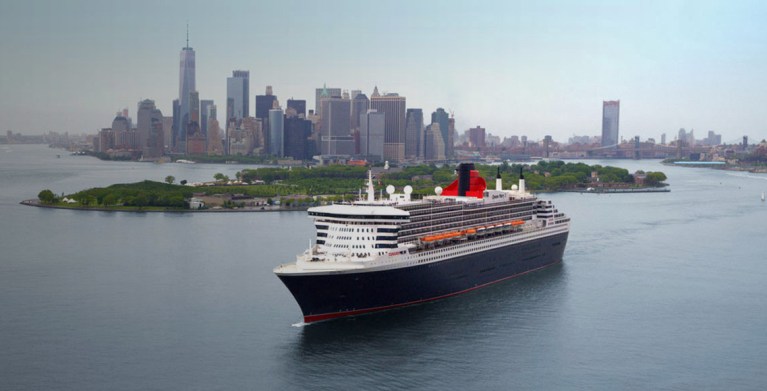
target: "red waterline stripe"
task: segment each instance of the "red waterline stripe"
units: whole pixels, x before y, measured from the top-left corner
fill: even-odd
[[[321,314],[304,316],[304,323],[310,323],[334,319],[343,317],[359,315],[402,307],[424,303],[458,295],[478,289],[500,282],[517,277],[546,268],[561,262],[561,259],[547,265],[510,276],[460,291],[447,294],[431,298],[418,300],[410,302],[357,310]]]

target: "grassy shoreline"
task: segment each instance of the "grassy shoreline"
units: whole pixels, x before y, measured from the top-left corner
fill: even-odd
[[[190,185],[184,179],[177,185],[173,176],[166,177],[165,182],[145,181],[126,184],[117,184],[102,188],[92,188],[59,197],[48,188],[40,192],[37,203],[24,202],[29,205],[81,210],[148,212],[175,212],[284,211],[305,210],[309,207],[355,199],[367,181],[367,167],[345,166],[274,168],[245,169],[237,173],[234,181],[219,172],[214,177],[215,181]],[[524,173],[528,191],[536,193],[567,191],[602,192],[610,188],[617,192],[626,192],[665,187],[666,176],[661,172],[637,172],[638,177],[622,168],[557,161],[541,161],[530,165],[477,165],[477,169],[489,187],[493,189],[496,176],[500,175],[507,188],[518,182],[520,173]],[[446,186],[455,180],[454,167],[422,165],[386,170],[377,167],[373,172],[374,185],[380,190],[391,184],[400,190],[406,185],[412,186],[415,199],[432,194],[436,186]],[[204,209],[197,209],[198,202],[204,199]]]

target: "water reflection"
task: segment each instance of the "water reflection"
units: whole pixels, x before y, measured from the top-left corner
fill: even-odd
[[[313,324],[302,327],[295,343],[291,345],[284,363],[292,363],[284,368],[286,377],[308,377],[317,376],[318,380],[329,373],[341,373],[352,370],[365,372],[371,380],[377,377],[376,366],[387,365],[387,373],[410,370],[414,363],[443,361],[455,351],[474,346],[481,350],[491,348],[498,343],[498,334],[507,334],[508,339],[501,338],[506,347],[511,349],[531,331],[560,329],[558,314],[565,302],[567,281],[566,265],[558,264],[544,270],[458,296],[430,303],[355,317]],[[412,387],[414,383],[400,385]]]

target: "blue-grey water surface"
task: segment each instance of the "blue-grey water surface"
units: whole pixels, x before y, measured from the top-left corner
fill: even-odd
[[[47,187],[57,193],[146,179],[161,180],[168,175],[191,181],[210,180],[217,171],[231,176],[244,166],[103,162],[39,146],[0,145],[0,390],[262,389],[267,390],[341,389],[490,389],[765,389],[767,383],[767,206],[758,197],[767,187],[767,175],[664,166],[656,161],[609,161],[591,162],[667,173],[671,193],[601,195],[568,193],[543,195],[572,217],[572,228],[563,264],[465,295],[425,305],[301,327],[299,308],[271,270],[275,265],[292,260],[314,235],[311,224],[304,212],[195,214],[94,212],[34,208],[17,204]]]

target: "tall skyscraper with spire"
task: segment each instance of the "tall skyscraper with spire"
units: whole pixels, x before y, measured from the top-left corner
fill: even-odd
[[[179,93],[179,121],[174,140],[174,150],[178,152],[186,152],[186,143],[187,127],[190,121],[190,114],[191,110],[190,99],[190,92],[196,91],[195,78],[195,52],[189,45],[189,34],[187,25],[186,45],[180,53]]]

